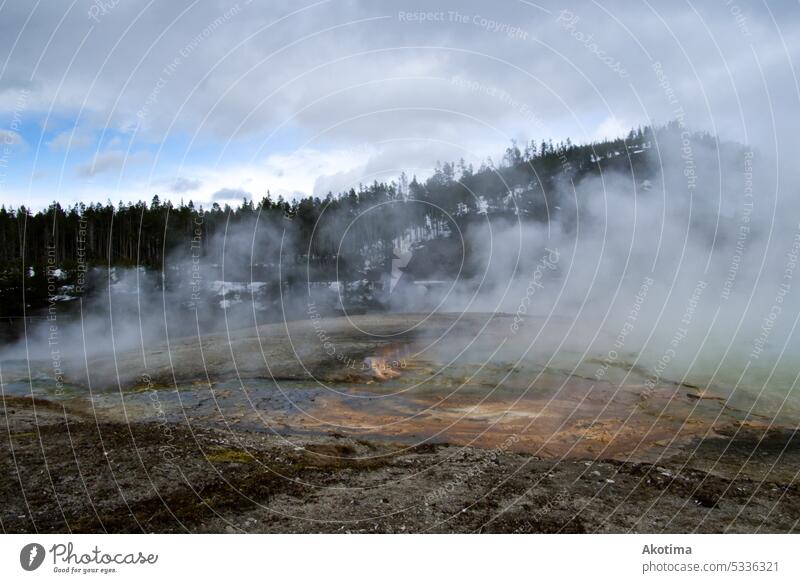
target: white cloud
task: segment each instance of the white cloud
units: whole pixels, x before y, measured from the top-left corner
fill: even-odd
[[[88,147],[93,144],[93,137],[87,132],[79,130],[67,130],[59,133],[47,142],[48,149],[53,152],[65,150],[80,149]]]
[[[333,174],[340,170],[349,171],[361,167],[369,157],[369,152],[364,149],[321,150],[309,148],[304,148],[294,152],[268,155],[262,163],[237,166],[211,168],[205,167],[185,167],[180,169],[181,176],[192,176],[191,182],[199,184],[193,192],[192,198],[195,202],[232,201],[240,202],[243,197],[258,200],[269,192],[273,197],[282,196],[287,199],[314,194],[317,177],[321,175]]]
[[[316,149],[304,149],[288,154],[275,154],[268,157],[265,164],[265,171],[272,191],[283,195],[314,194],[321,194],[315,191],[315,187],[318,177],[342,172],[346,173],[357,171],[364,166],[372,151],[367,148],[356,148],[354,149],[338,149],[325,151]]]
[[[622,121],[613,116],[612,116],[605,119],[597,128],[594,134],[593,139],[600,141],[606,139],[614,139],[620,137],[625,137],[632,127],[632,125]]]

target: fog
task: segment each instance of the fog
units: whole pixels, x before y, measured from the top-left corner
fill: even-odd
[[[403,233],[392,242],[405,260],[383,268],[383,287],[365,288],[342,265],[336,264],[342,282],[309,283],[320,278],[303,259],[308,250],[297,243],[292,216],[276,223],[257,217],[203,240],[199,233],[169,253],[161,271],[121,267],[91,270],[91,293],[79,300],[54,305],[41,321],[30,323],[21,340],[3,350],[1,360],[47,362],[39,371],[131,351],[144,351],[179,339],[217,332],[235,338],[238,331],[262,324],[307,319],[320,308],[327,316],[368,312],[504,313],[515,316],[498,353],[499,339],[479,356],[585,371],[587,365],[599,381],[611,370],[646,370],[650,389],[663,383],[733,391],[780,408],[795,384],[798,343],[795,332],[800,306],[794,284],[800,240],[796,201],[782,194],[795,169],[775,173],[776,162],[756,149],[734,144],[719,146],[711,135],[684,139],[677,132],[637,153],[623,152],[619,156],[648,156],[655,171],[644,178],[631,172],[602,171],[576,181],[567,167],[546,199],[554,202],[545,221],[475,216],[462,231],[451,227],[451,243],[463,256],[450,257],[449,268],[429,278],[443,282],[431,291],[401,273],[412,255],[429,253],[419,232]],[[409,200],[371,207],[354,219],[334,210],[324,212],[315,228],[315,241],[340,249],[340,258],[361,251],[367,267],[377,267],[372,250],[358,247],[354,225],[366,217],[389,223],[407,214],[418,201]],[[352,300],[360,295],[371,297],[355,311]],[[406,277],[399,285],[388,286],[390,275]],[[454,279],[453,264],[463,267]]]
[[[606,172],[575,184],[563,179],[557,198],[560,207],[548,222],[487,223],[472,227],[465,235],[473,255],[467,260],[479,264],[478,275],[448,291],[440,311],[485,311],[515,314],[517,324],[507,337],[526,358],[575,368],[588,359],[602,360],[604,370],[611,366],[647,369],[651,385],[666,382],[740,390],[755,396],[763,390],[780,404],[796,382],[798,341],[795,331],[800,305],[794,283],[800,240],[796,199],[789,194],[796,190],[796,170],[785,165],[776,179],[776,161],[757,149],[729,144],[717,149],[714,140],[676,140],[655,144],[650,154],[658,161],[657,176],[645,181],[626,173]],[[393,297],[393,306],[398,309],[423,299],[422,295]],[[520,332],[536,321],[536,334]],[[442,300],[438,297],[423,302],[428,308]]]

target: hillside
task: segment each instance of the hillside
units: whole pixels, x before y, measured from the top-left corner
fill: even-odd
[[[180,281],[191,257],[203,263],[205,281],[259,281],[269,285],[293,283],[379,281],[389,272],[394,250],[416,249],[411,269],[419,279],[432,278],[435,270],[453,277],[481,271],[471,259],[470,244],[455,241],[474,226],[487,223],[502,231],[517,223],[558,221],[568,228],[578,220],[578,205],[573,188],[590,179],[613,175],[630,183],[632,193],[645,195],[658,177],[663,155],[680,151],[683,140],[733,158],[741,153],[742,146],[720,143],[708,134],[688,133],[676,122],[661,127],[632,130],[626,138],[581,144],[531,141],[524,145],[510,144],[498,165],[488,158],[477,170],[461,161],[438,163],[432,175],[423,181],[403,174],[395,182],[377,182],[341,193],[289,201],[266,194],[260,201],[245,200],[236,208],[215,203],[207,209],[190,201],[178,204],[153,196],[151,203],[82,204],[65,209],[55,201],[49,208],[35,213],[25,208],[0,210],[0,301],[3,316],[15,316],[44,305],[55,296],[59,300],[74,298],[108,282],[109,274],[91,275],[92,268],[143,266],[160,270]]]

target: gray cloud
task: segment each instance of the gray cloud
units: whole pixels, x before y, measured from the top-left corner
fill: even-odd
[[[149,159],[150,155],[146,152],[139,152],[131,154],[118,150],[109,150],[97,154],[87,163],[75,166],[75,172],[78,177],[86,178],[90,178],[99,174],[110,173],[123,170],[124,167],[140,163]]]
[[[178,177],[169,183],[169,191],[176,193],[183,193],[198,190],[202,185],[202,181],[198,179],[194,179],[183,177]]]
[[[252,195],[248,192],[242,189],[232,188],[224,188],[215,192],[212,196],[212,201],[240,201],[245,198],[252,200]]]

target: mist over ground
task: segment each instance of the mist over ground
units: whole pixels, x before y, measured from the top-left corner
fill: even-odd
[[[160,265],[93,267],[81,276],[85,293],[53,299],[2,354],[2,360],[48,362],[58,353],[51,375],[63,364],[161,346],[181,338],[221,332],[233,340],[241,330],[265,324],[362,313],[503,313],[515,316],[498,354],[493,344],[475,358],[534,363],[608,379],[610,369],[647,371],[649,389],[667,383],[735,391],[779,409],[792,392],[796,378],[798,298],[792,289],[800,242],[795,201],[776,200],[778,182],[769,169],[779,164],[758,150],[674,125],[596,149],[577,168],[567,149],[554,148],[552,166],[545,175],[512,144],[501,167],[462,170],[458,177],[447,164],[425,183],[372,185],[373,200],[363,190],[316,201],[311,217],[303,216],[303,204],[248,203],[240,210],[216,209],[219,221],[211,231],[201,208],[166,252]],[[502,187],[478,192],[478,176],[495,176]],[[60,288],[53,261],[45,270],[50,285]],[[450,188],[460,189],[456,200],[445,197]],[[794,170],[784,168],[779,180],[785,182]],[[170,227],[169,209],[163,225]]]

